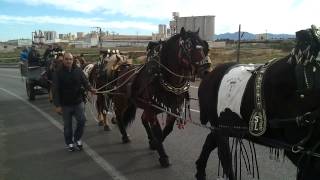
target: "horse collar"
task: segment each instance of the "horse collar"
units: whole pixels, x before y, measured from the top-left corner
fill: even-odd
[[[163,78],[161,78],[160,81],[160,83],[164,89],[168,91],[177,95],[180,95],[188,91],[190,86],[190,85],[189,81],[185,81],[183,85],[179,87],[175,87],[175,86],[168,84],[170,83],[165,82]]]
[[[252,113],[251,116],[249,123],[249,133],[254,136],[260,136],[264,134],[266,130],[267,124],[267,119],[265,111],[264,97],[263,92],[263,80],[266,70],[277,61],[273,59],[266,64],[262,66],[259,67],[257,71],[255,71],[256,74],[254,88],[254,92],[255,108]]]

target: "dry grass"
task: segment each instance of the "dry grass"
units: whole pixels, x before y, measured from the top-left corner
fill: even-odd
[[[289,52],[277,49],[271,48],[263,48],[254,46],[249,48],[247,47],[243,47],[240,52],[240,63],[264,63],[273,58],[278,58],[286,56]],[[214,65],[227,62],[236,61],[237,53],[235,47],[227,47],[229,48],[210,49],[209,55]],[[145,56],[146,54],[145,48],[141,47],[120,47],[118,48],[109,48],[112,49],[118,49],[123,52],[131,58],[137,63],[142,61],[140,56]],[[98,58],[99,48],[89,48],[85,49],[77,48],[69,48],[65,51],[71,52],[76,55],[82,53],[86,53],[85,58],[90,61],[96,61]],[[20,50],[16,50],[15,52],[7,53],[0,53],[0,58],[0,62],[18,62],[19,58]],[[11,58],[13,57],[17,59],[1,59],[2,58]],[[40,51],[41,55],[45,49],[41,49]]]
[[[281,50],[275,49],[267,49],[265,48],[261,49],[251,48],[249,49],[241,49],[240,54],[240,63],[264,63],[274,58],[280,58],[285,56],[290,52],[285,52]],[[210,57],[214,65],[221,63],[230,62],[235,62],[237,57],[237,51],[234,49],[211,49],[210,52]]]

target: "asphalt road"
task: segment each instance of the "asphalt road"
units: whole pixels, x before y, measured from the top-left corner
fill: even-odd
[[[48,102],[47,95],[37,96],[35,101],[31,102],[27,100],[24,82],[21,78],[17,69],[10,69],[0,68],[0,180],[93,180],[194,180],[195,164],[209,130],[194,125],[189,123],[183,131],[175,127],[173,132],[166,140],[164,144],[172,164],[169,168],[161,168],[158,162],[158,157],[157,153],[148,149],[147,137],[140,120],[141,110],[137,112],[136,120],[128,130],[132,140],[130,144],[122,144],[120,133],[115,125],[111,132],[106,132],[99,128],[91,113],[90,106],[87,106],[87,123],[84,136],[84,151],[71,153],[65,149],[62,131],[62,122],[61,117],[53,112],[53,106]],[[276,161],[269,158],[269,149],[258,145],[257,152],[260,175],[261,180],[295,180],[296,168],[287,160]],[[213,151],[208,162],[207,173],[207,179],[218,179],[218,164],[217,151]],[[199,114],[197,102],[193,101],[191,105],[192,109],[192,118],[194,122],[199,122]],[[191,96],[196,98],[197,91],[196,84],[191,89]],[[243,168],[242,179],[251,179]],[[162,118],[160,114],[160,123]]]

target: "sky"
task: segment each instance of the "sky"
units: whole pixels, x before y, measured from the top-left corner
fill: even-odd
[[[172,17],[172,12],[179,12],[181,16],[196,16],[211,15],[215,16],[215,33],[218,34],[237,31],[240,23],[242,31],[256,33],[294,34],[298,30],[309,28],[311,24],[320,25],[320,0],[0,0],[0,41],[5,41],[10,39],[27,38],[31,39],[31,32],[37,30],[41,30],[45,31],[50,30],[57,31],[58,34],[63,33],[89,32],[96,29],[93,27],[101,27],[103,31],[107,31],[121,34],[134,35],[150,35],[158,32],[158,24],[168,24]]]

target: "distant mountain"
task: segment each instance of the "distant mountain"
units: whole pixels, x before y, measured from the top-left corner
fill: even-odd
[[[238,32],[233,32],[235,33],[227,33],[215,35],[215,39],[218,40],[228,40],[226,39],[233,40],[238,40]],[[285,34],[273,34],[269,33],[268,32],[267,37],[269,40],[274,39],[286,39],[295,38],[295,35]],[[241,39],[242,40],[255,40],[257,36],[257,34],[253,34],[248,32],[241,32],[244,33]]]

